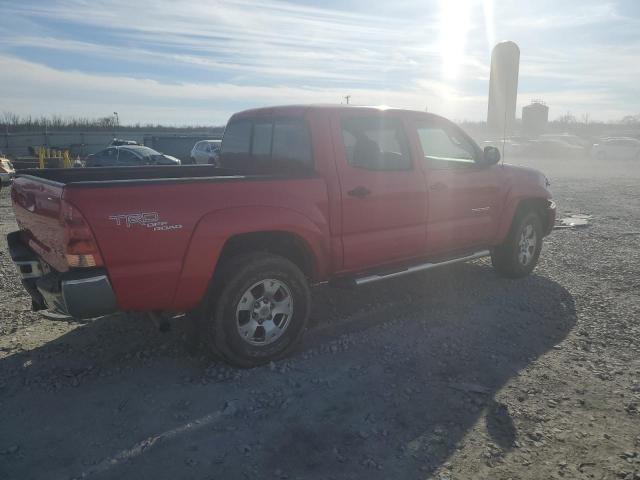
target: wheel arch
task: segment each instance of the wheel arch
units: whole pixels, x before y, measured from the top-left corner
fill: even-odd
[[[219,255],[216,271],[218,271],[220,266],[229,259],[246,253],[257,252],[271,253],[286,258],[299,267],[306,277],[313,279],[317,277],[318,269],[316,258],[309,244],[297,234],[290,231],[274,230],[241,233],[234,235],[227,239]]]
[[[509,203],[502,220],[495,243],[500,244],[505,240],[516,220],[525,213],[531,211],[538,213],[543,225],[543,231],[548,232],[552,226],[548,224],[553,221],[547,213],[550,200],[546,198],[538,197],[524,197],[513,200]]]
[[[261,206],[231,208],[213,212],[204,216],[195,228],[183,260],[182,268],[172,303],[176,311],[186,311],[196,307],[202,299],[221,264],[231,257],[250,252],[268,252],[285,257],[297,265],[312,282],[322,281],[326,277],[328,265],[329,239],[328,226],[318,225],[304,215],[294,210],[272,207]]]

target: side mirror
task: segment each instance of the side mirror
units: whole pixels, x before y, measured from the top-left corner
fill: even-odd
[[[484,149],[484,165],[493,165],[497,164],[500,160],[501,156],[500,157],[500,152],[498,148],[491,146],[486,146]]]

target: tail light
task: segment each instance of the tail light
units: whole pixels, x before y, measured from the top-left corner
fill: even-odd
[[[61,203],[61,223],[65,229],[64,248],[64,253],[68,266],[72,268],[77,267],[88,267],[103,266],[103,261],[92,232],[88,224],[80,212],[70,204],[62,200]]]

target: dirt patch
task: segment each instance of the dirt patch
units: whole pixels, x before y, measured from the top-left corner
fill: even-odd
[[[121,314],[86,322],[49,319],[33,312],[13,269],[4,239],[0,244],[0,479],[138,478],[290,478],[591,479],[640,479],[640,236],[628,233],[640,230],[640,164],[605,168],[591,161],[527,161],[550,176],[561,212],[592,214],[588,229],[555,231],[546,241],[536,275],[515,282],[499,278],[485,261],[350,290],[316,289],[310,330],[301,348],[290,359],[253,370],[236,370],[185,350],[185,322],[174,320],[169,333],[159,333],[145,316]],[[0,233],[16,229],[5,188],[0,193]]]

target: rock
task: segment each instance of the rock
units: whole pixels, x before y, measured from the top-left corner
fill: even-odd
[[[238,410],[233,401],[226,401],[224,407],[222,411],[222,415],[227,416],[232,416],[236,414]]]
[[[13,445],[1,452],[4,455],[9,455],[17,453],[20,449],[21,448],[17,445]]]

